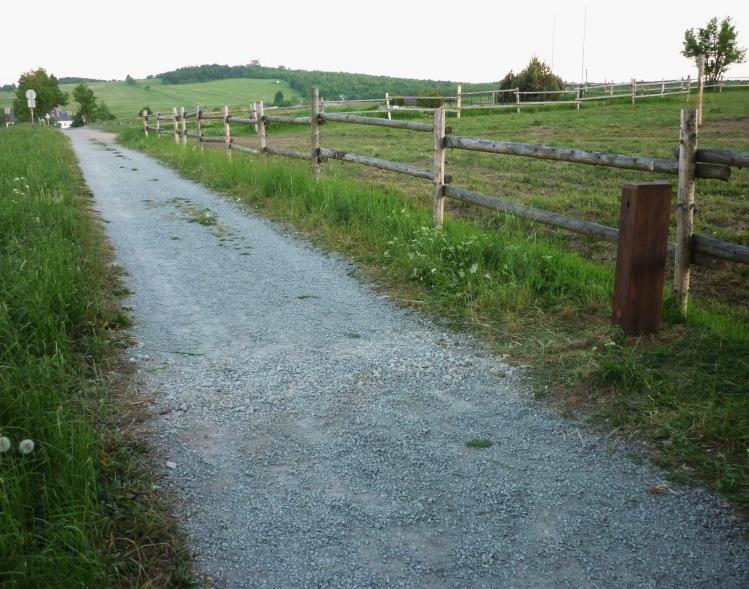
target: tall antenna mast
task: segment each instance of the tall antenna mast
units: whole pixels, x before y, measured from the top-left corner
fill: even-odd
[[[587,6],[585,6],[584,17],[583,33],[582,44],[582,49],[581,72],[581,84],[584,83],[585,49],[586,34],[587,24]]]

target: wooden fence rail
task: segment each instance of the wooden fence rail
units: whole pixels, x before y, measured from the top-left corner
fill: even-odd
[[[619,229],[524,205],[450,185],[454,179],[445,172],[445,153],[451,149],[481,152],[675,175],[678,179],[676,244],[668,244],[667,252],[675,259],[674,289],[684,314],[687,308],[691,264],[709,263],[714,258],[749,265],[749,247],[693,233],[694,193],[697,179],[730,180],[731,167],[749,168],[749,152],[697,148],[698,109],[683,108],[677,160],[617,154],[451,135],[452,130],[445,125],[446,108],[433,109],[433,123],[422,123],[349,114],[321,112],[317,88],[310,92],[310,116],[291,116],[266,114],[262,101],[242,111],[250,116],[231,116],[227,106],[221,114],[173,109],[172,115],[142,113],[145,136],[152,130],[162,135],[161,121],[173,125],[172,131],[177,142],[185,145],[187,137],[196,138],[199,143],[225,143],[227,152],[234,150],[250,154],[261,153],[311,161],[313,176],[318,177],[321,163],[331,159],[363,165],[427,180],[434,184],[433,219],[435,227],[443,223],[445,198],[451,198],[610,242],[618,242]],[[433,166],[431,170],[411,165],[320,146],[320,126],[326,122],[378,126],[433,134]],[[273,123],[309,125],[311,132],[310,150],[306,152],[267,146],[267,125]],[[254,125],[258,138],[257,149],[235,144],[231,134],[231,124]],[[203,132],[202,121],[223,121],[224,136],[206,136]],[[188,119],[195,119],[197,133],[189,132],[187,125]],[[157,125],[149,124],[153,117]]]

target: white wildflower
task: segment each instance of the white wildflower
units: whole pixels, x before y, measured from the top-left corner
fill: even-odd
[[[10,449],[11,445],[11,442],[9,438],[4,436],[0,436],[0,453],[2,453],[6,452]]]
[[[20,453],[25,455],[30,453],[34,451],[35,445],[32,439],[23,439],[19,444],[18,448]]]
[[[470,266],[469,271],[472,275],[473,274],[477,273],[478,269],[478,264],[476,263],[474,263]]]

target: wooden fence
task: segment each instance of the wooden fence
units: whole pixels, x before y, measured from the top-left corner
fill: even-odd
[[[445,152],[451,149],[473,151],[650,172],[660,175],[678,176],[676,244],[668,244],[668,253],[675,258],[674,290],[677,294],[682,312],[686,314],[691,264],[709,263],[714,258],[749,265],[749,247],[693,233],[694,194],[696,181],[702,179],[729,181],[732,167],[749,168],[749,153],[697,148],[697,128],[699,124],[699,108],[684,108],[681,113],[678,159],[669,159],[606,153],[469,137],[455,136],[446,124],[446,109],[433,109],[433,119],[430,123],[396,120],[347,113],[325,112],[316,87],[312,88],[310,96],[310,116],[295,116],[287,114],[267,114],[262,101],[242,111],[232,111],[226,106],[219,112],[204,112],[199,108],[191,112],[173,108],[171,115],[143,113],[144,132],[169,133],[177,143],[184,144],[190,136],[202,143],[223,143],[226,149],[255,154],[261,153],[311,161],[312,175],[319,177],[321,163],[330,159],[359,164],[427,180],[433,183],[433,222],[438,228],[443,223],[445,199],[451,198],[610,242],[618,242],[620,232],[614,228],[523,205],[499,198],[452,186],[453,178],[446,173]],[[429,169],[320,146],[320,126],[327,122],[378,126],[432,134],[433,167]],[[306,126],[310,129],[310,149],[304,152],[272,147],[267,144],[267,125],[278,123]],[[232,124],[253,126],[257,134],[257,148],[234,144],[231,133]],[[223,137],[207,136],[203,133],[203,121],[222,121],[224,130]],[[194,119],[196,132],[188,132],[188,119]],[[161,122],[165,122],[172,127],[164,129]]]

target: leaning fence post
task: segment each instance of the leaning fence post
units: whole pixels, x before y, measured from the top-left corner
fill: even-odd
[[[173,135],[175,142],[178,146],[180,142],[179,133],[179,125],[180,125],[178,117],[177,110],[176,106],[172,108]]]
[[[458,84],[457,88],[456,101],[456,107],[457,113],[456,118],[461,118],[462,96],[462,85]]]
[[[143,124],[145,137],[149,137],[148,123],[149,119],[148,110],[144,108],[143,115]]]
[[[705,56],[700,54],[697,61],[698,67],[698,93],[697,97],[698,119],[698,124],[701,125],[703,121],[703,105],[704,83],[704,76]]]
[[[676,247],[674,277],[674,291],[677,297],[680,313],[685,317],[687,312],[690,277],[690,270],[695,192],[695,179],[697,140],[698,135],[697,109],[681,109],[681,114],[679,146],[677,209]]]
[[[261,153],[265,152],[267,145],[266,130],[264,118],[264,106],[263,101],[260,101],[255,104],[255,117],[257,122],[258,140],[258,149]]]
[[[671,183],[657,183],[625,184],[622,189],[613,304],[613,323],[620,326],[628,336],[657,332],[660,323],[663,295],[672,194]]]
[[[434,189],[433,196],[433,223],[436,228],[442,227],[444,218],[445,186],[445,111],[441,108],[436,108],[434,114],[433,149],[434,153],[433,176]]]
[[[311,109],[310,113],[311,131],[311,147],[312,173],[315,178],[319,178],[320,170],[320,142],[319,119],[319,89],[313,86],[310,90],[310,101]]]
[[[387,116],[388,120],[392,120],[392,112],[389,94],[389,92],[385,92],[385,105],[387,113]]]

